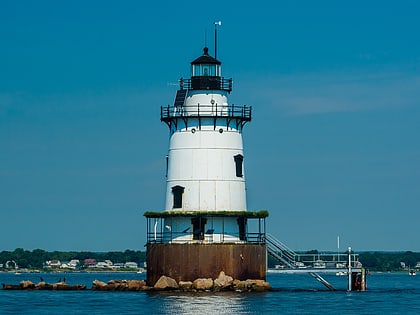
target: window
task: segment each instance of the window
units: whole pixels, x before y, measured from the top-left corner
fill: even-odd
[[[242,168],[243,160],[243,156],[241,154],[237,154],[239,155],[234,156],[234,160],[236,165],[236,176],[239,177],[243,177]]]
[[[191,222],[193,226],[193,240],[204,240],[204,236],[205,226],[207,222],[207,219],[205,218],[200,217],[196,217],[191,219]]]
[[[172,186],[173,200],[173,208],[182,208],[182,198],[184,191],[184,187],[178,185],[173,187]]]

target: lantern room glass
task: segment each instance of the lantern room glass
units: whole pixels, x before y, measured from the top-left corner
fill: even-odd
[[[220,65],[214,64],[194,64],[192,67],[192,76],[220,76]]]

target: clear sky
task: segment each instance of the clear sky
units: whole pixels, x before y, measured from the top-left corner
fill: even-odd
[[[276,1],[26,1],[2,0],[0,8],[0,250],[24,249],[109,251],[130,249],[145,250],[146,221],[143,212],[164,210],[165,164],[169,135],[167,126],[160,122],[160,105],[173,104],[178,78],[189,77],[190,61],[201,55],[207,32],[207,44],[213,53],[213,21],[223,21],[218,33],[218,57],[222,62],[224,77],[235,80],[230,103],[253,106],[253,120],[244,130],[244,160],[249,210],[269,210],[268,231],[295,250],[336,250],[338,235],[342,247],[352,246],[356,250],[420,250],[419,232],[420,216],[420,1]]]

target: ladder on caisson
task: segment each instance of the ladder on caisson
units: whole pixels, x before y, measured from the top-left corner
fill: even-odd
[[[174,107],[177,108],[181,107],[185,104],[184,103],[188,90],[186,89],[181,89],[177,91],[174,103]]]

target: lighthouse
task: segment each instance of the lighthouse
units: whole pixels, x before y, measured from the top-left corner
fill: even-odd
[[[179,88],[176,93],[173,104],[161,107],[160,118],[169,128],[169,149],[166,158],[166,183],[165,210],[158,212],[146,211],[147,227],[147,281],[151,286],[163,275],[171,277],[178,281],[192,281],[198,278],[215,278],[222,271],[238,280],[253,279],[265,279],[266,268],[265,220],[268,215],[267,211],[248,211],[246,202],[245,159],[242,136],[245,125],[251,121],[252,107],[245,105],[236,105],[229,103],[228,97],[232,91],[232,79],[225,79],[222,75],[222,63],[210,54],[206,46],[201,56],[191,62],[191,78],[179,80]]]

